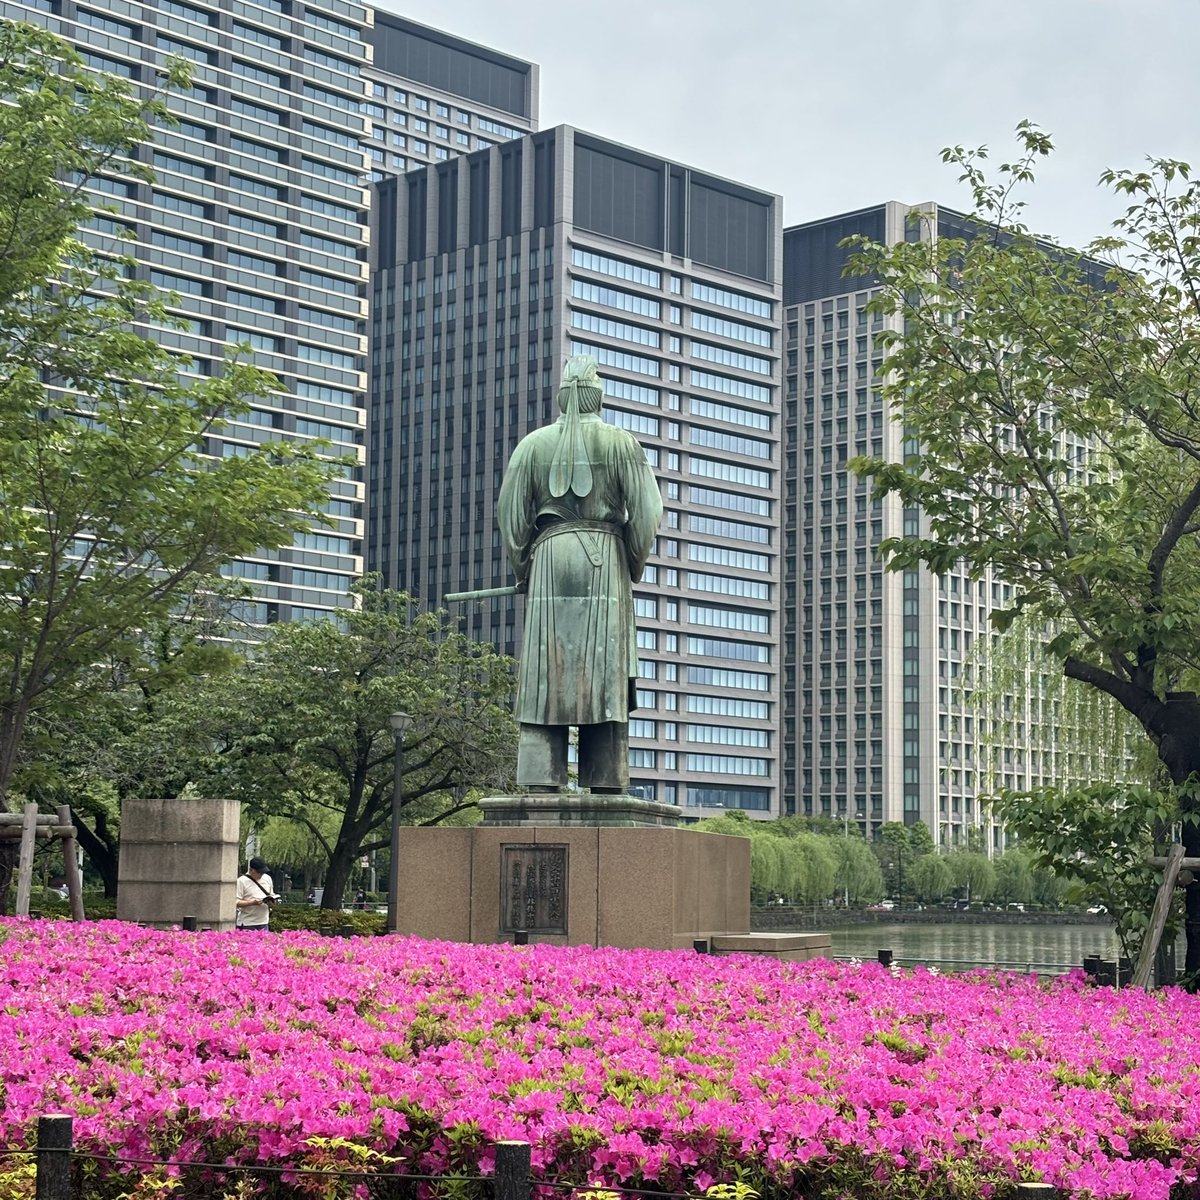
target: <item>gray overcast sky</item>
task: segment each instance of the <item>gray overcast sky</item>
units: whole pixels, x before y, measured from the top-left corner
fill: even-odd
[[[783,195],[786,224],[801,222],[891,199],[966,205],[965,195],[939,154],[945,144],[988,145],[995,163],[1009,157],[1015,123],[1027,116],[1052,134],[1058,150],[1042,167],[1026,213],[1034,230],[1077,245],[1105,232],[1122,205],[1095,183],[1104,167],[1140,166],[1147,155],[1181,158],[1200,166],[1200,0],[725,0],[378,0],[388,9],[541,66],[540,128],[563,123]]]

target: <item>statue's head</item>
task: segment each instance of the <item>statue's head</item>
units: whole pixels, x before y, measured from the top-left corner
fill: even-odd
[[[576,396],[579,413],[595,414],[601,410],[603,390],[595,359],[586,355],[576,355],[567,360],[563,372],[558,397],[559,410],[567,414],[572,394]]]

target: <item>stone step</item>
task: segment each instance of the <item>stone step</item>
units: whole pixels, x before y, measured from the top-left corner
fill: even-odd
[[[813,958],[831,956],[831,936],[827,933],[818,932],[800,933],[745,933],[711,932],[706,934],[698,934],[697,939],[707,939],[713,954],[751,954],[771,956],[781,961],[803,961]]]

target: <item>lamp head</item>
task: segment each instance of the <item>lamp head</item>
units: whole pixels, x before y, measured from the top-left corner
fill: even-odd
[[[408,714],[403,712],[393,712],[388,718],[391,729],[394,735],[399,738],[403,736],[411,726],[412,720]]]

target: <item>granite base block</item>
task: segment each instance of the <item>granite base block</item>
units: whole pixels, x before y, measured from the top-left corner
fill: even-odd
[[[690,947],[703,930],[749,935],[749,839],[668,826],[557,824],[534,824],[515,819],[512,824],[489,823],[465,830],[405,828],[400,833],[398,933],[482,944],[509,941],[529,913],[534,919],[526,930],[529,942],[656,949]]]
[[[228,929],[234,928],[236,883],[239,869],[240,805],[236,800],[206,799],[129,799],[122,803],[121,844],[118,865],[117,919],[164,927],[181,924],[185,916],[195,916],[201,928]]]

